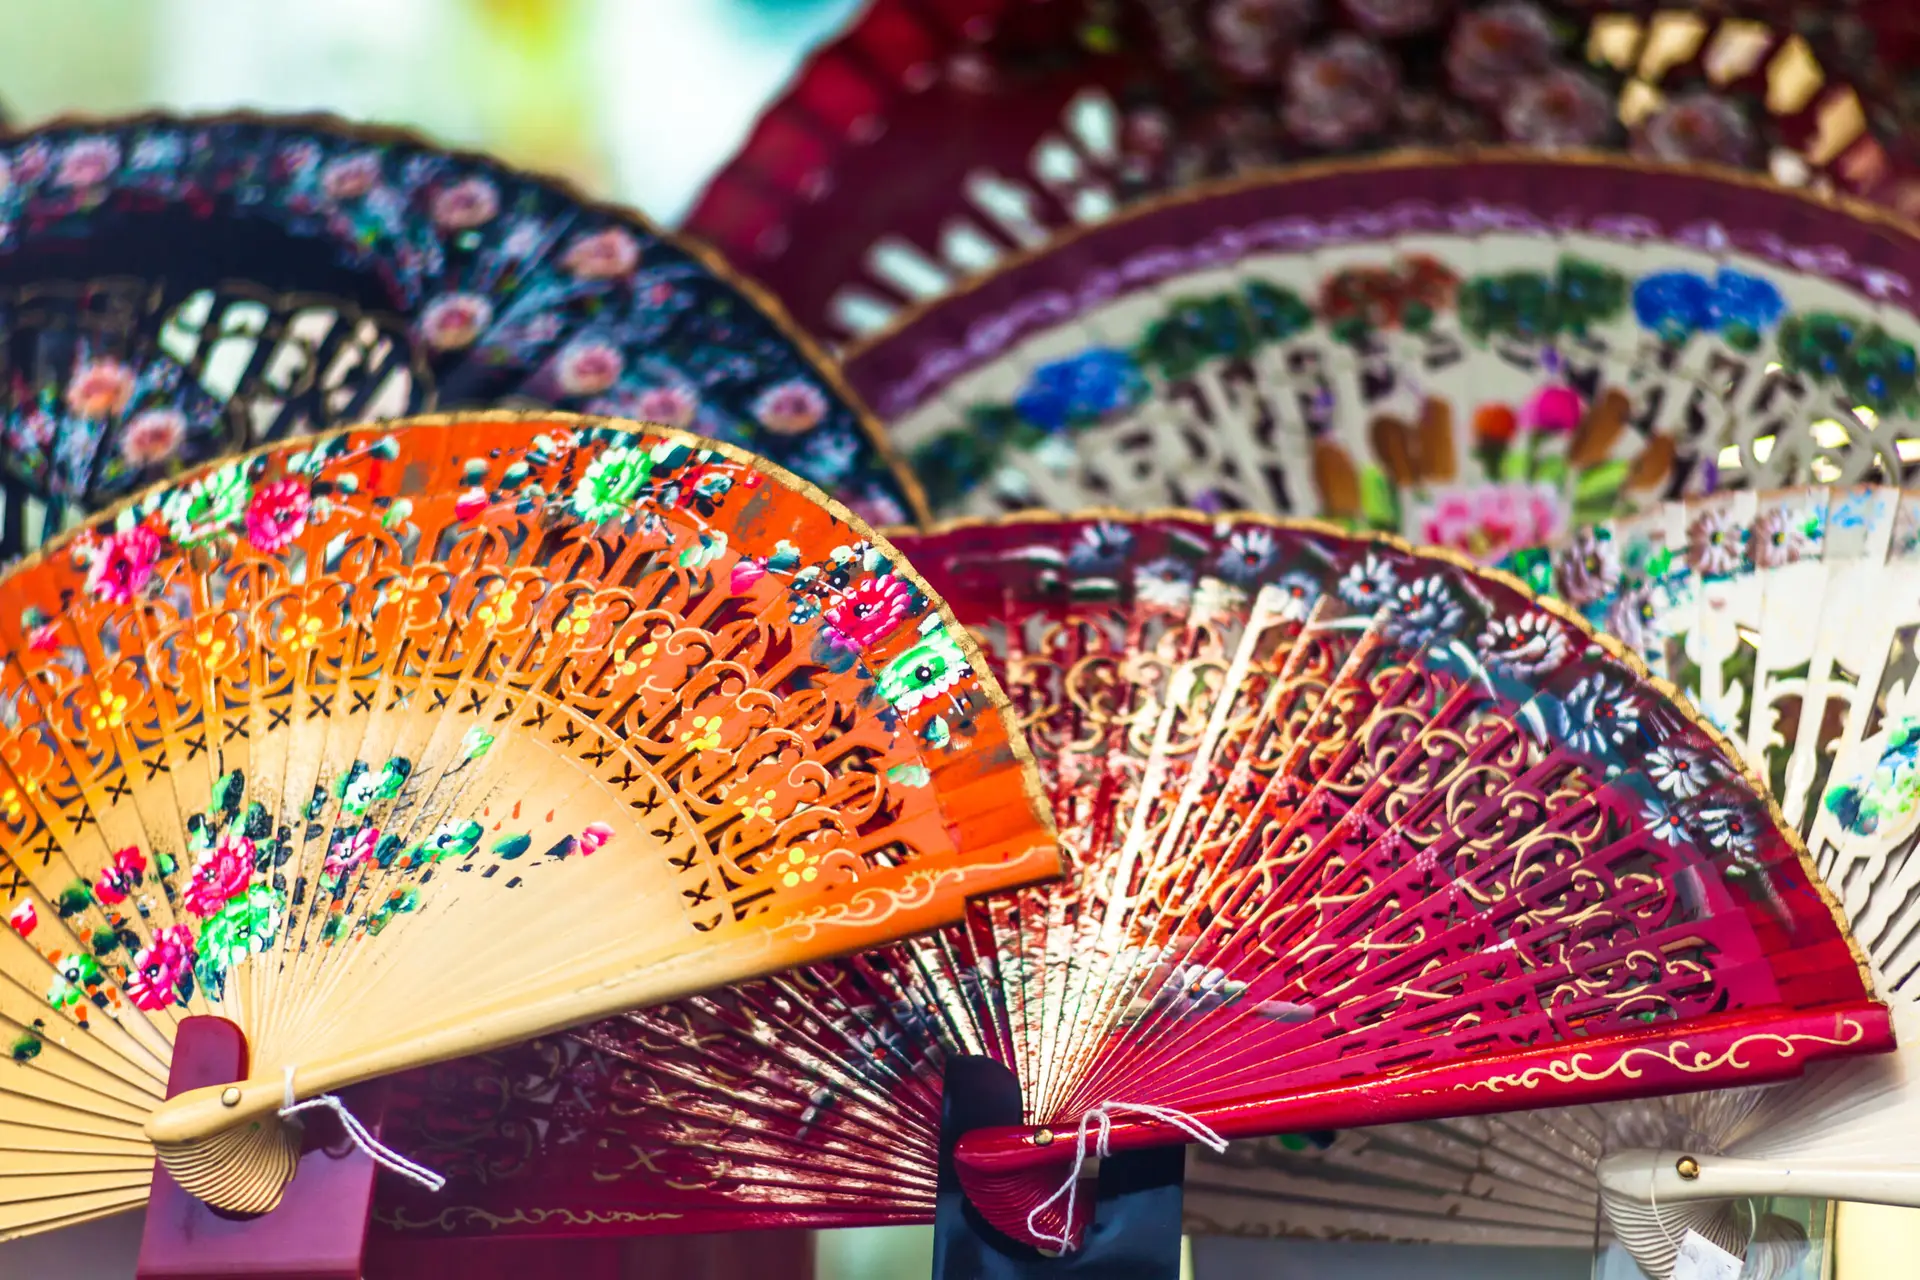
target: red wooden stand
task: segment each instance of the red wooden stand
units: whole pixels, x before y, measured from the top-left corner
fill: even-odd
[[[349,1142],[329,1113],[308,1114],[306,1146],[295,1177],[277,1209],[254,1218],[222,1214],[180,1189],[161,1164],[156,1165],[137,1272],[138,1280],[233,1280],[234,1276],[279,1280],[360,1280],[377,1166]],[[246,1038],[233,1023],[214,1017],[189,1017],[180,1023],[168,1084],[168,1095],[246,1078],[248,1063]],[[355,1113],[377,1136],[381,1121],[377,1093],[358,1100]]]

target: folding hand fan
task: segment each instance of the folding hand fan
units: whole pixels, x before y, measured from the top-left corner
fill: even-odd
[[[141,117],[110,122],[60,122],[0,143],[0,430],[0,557],[12,556],[104,504],[204,459],[297,432],[441,406],[539,405],[642,417],[747,446],[889,522],[917,513],[918,496],[837,377],[769,302],[698,247],[677,243],[632,213],[591,203],[566,187],[391,131],[359,129],[327,117]]]
[[[1517,144],[1549,149],[1614,148],[1659,161],[1708,162],[1768,170],[1781,180],[1911,203],[1920,192],[1911,101],[1900,76],[1920,46],[1913,10],[1900,4],[1725,3],[1703,6],[1515,0],[1048,0],[871,0],[845,34],[816,53],[703,195],[686,224],[770,286],[812,331],[840,336],[868,331],[903,303],[938,293],[1058,229],[1100,220],[1143,194],[1306,160],[1407,146]]]
[[[991,1057],[1018,1076],[1028,1128],[970,1133],[956,1149],[965,1190],[992,1225],[1026,1242],[1071,1237],[1075,1205],[1060,1194],[1095,1132],[1114,1153],[1212,1131],[1227,1137],[1575,1103],[1795,1075],[1818,1057],[1888,1048],[1887,1020],[1797,842],[1721,742],[1625,653],[1563,609],[1450,555],[1306,524],[1176,515],[1112,520],[1036,516],[907,538],[907,552],[972,630],[1014,698],[1075,874],[1059,886],[978,901],[967,923],[926,939],[596,1024],[578,1040],[452,1067],[416,1084],[422,1106],[402,1109],[400,1142],[460,1171],[447,1197],[392,1199],[380,1214],[400,1230],[697,1230],[926,1220],[933,1212],[943,1067],[959,1053]],[[1683,751],[1701,770],[1685,790],[1661,763]]]
[[[181,1186],[217,1206],[258,1210],[276,1203],[300,1144],[276,1112],[341,1085],[958,921],[966,896],[1055,874],[1059,857],[1011,716],[969,638],[888,545],[784,471],[697,436],[594,419],[495,413],[355,428],[205,467],[44,548],[0,584],[0,955],[0,1170],[0,1235],[47,1228],[140,1202],[156,1149]],[[177,1020],[201,1012],[225,1016],[247,1033],[252,1078],[163,1100]]]
[[[1828,205],[1734,176],[1511,156],[1462,162],[1404,157],[1191,191],[1054,242],[964,291],[931,304],[850,356],[849,375],[918,466],[940,510],[976,513],[1021,506],[1199,507],[1318,514],[1487,557],[1564,536],[1574,525],[1695,488],[1902,477],[1920,403],[1910,296],[1920,276],[1920,241],[1860,208]]]
[[[1893,1000],[1902,1049],[1891,1060],[1818,1068],[1792,1084],[1648,1102],[1343,1133],[1324,1146],[1266,1144],[1196,1161],[1188,1200],[1207,1227],[1221,1229],[1520,1243],[1588,1238],[1602,1192],[1610,1224],[1655,1278],[1668,1276],[1683,1232],[1694,1229],[1751,1260],[1756,1198],[1793,1195],[1920,1205],[1920,1168],[1905,1137],[1920,1123],[1914,994],[1916,831],[1914,636],[1920,629],[1920,500],[1892,489],[1806,489],[1700,498],[1582,531],[1549,570],[1556,590],[1640,651],[1714,720],[1807,842]],[[1663,746],[1647,762],[1683,793],[1706,784],[1703,760]]]

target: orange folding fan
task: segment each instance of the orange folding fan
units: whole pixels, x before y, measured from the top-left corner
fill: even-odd
[[[277,1204],[300,1145],[281,1108],[354,1082],[864,947],[960,919],[967,897],[1055,875],[1059,856],[1030,764],[1001,694],[968,635],[886,543],[803,482],[739,451],[669,430],[563,415],[474,414],[356,428],[198,470],[43,549],[0,581],[0,990],[0,1238],[111,1212],[145,1199],[155,1148],[182,1186],[219,1207],[259,1211]],[[164,1099],[178,1020],[215,1013],[246,1032],[250,1079]]]

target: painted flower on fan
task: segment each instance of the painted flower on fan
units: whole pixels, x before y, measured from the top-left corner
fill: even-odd
[[[1281,116],[1288,131],[1302,142],[1326,149],[1344,148],[1376,133],[1391,121],[1399,92],[1399,75],[1393,60],[1377,45],[1358,35],[1343,33],[1293,57],[1286,68],[1286,103]]]
[[[297,480],[281,480],[265,486],[254,495],[246,510],[245,523],[247,541],[257,550],[270,554],[278,553],[289,547],[304,529],[312,507],[311,497],[306,487]]]
[[[1557,542],[1564,530],[1567,518],[1560,495],[1549,484],[1461,485],[1436,490],[1429,510],[1419,520],[1423,542],[1456,550],[1484,563],[1495,563],[1517,550]]]
[[[910,583],[899,575],[888,573],[861,582],[837,603],[824,611],[825,623],[852,647],[864,650],[884,642],[912,613],[914,593]]]
[[[1444,56],[1445,69],[1457,94],[1490,109],[1509,101],[1519,85],[1544,73],[1553,63],[1558,42],[1551,17],[1537,5],[1523,0],[1507,0],[1462,15],[1455,23]]]
[[[1476,636],[1475,647],[1481,661],[1494,675],[1524,679],[1531,679],[1560,668],[1570,656],[1572,644],[1566,627],[1546,612],[1534,610],[1518,614],[1496,617]]]
[[[1392,607],[1386,611],[1385,634],[1402,644],[1424,646],[1430,645],[1440,639],[1457,634],[1466,621],[1465,611],[1457,595],[1442,576],[1436,573],[1417,578],[1398,587],[1393,594]]]
[[[1688,562],[1695,571],[1707,576],[1724,576],[1737,572],[1744,558],[1745,533],[1729,505],[1718,505],[1702,512],[1688,527]]]
[[[161,539],[151,530],[141,524],[106,536],[93,549],[86,581],[86,592],[94,599],[118,605],[127,604],[144,591],[153,578],[153,571],[162,550]]]
[[[1626,745],[1639,734],[1642,711],[1638,702],[1627,688],[1611,675],[1595,672],[1582,678],[1564,698],[1560,711],[1562,737],[1571,747],[1595,755],[1605,755]]]
[[[555,378],[561,391],[568,396],[593,396],[605,391],[616,383],[624,369],[624,361],[618,349],[608,343],[584,338],[571,343],[558,354],[555,361]]]
[[[612,826],[604,822],[595,822],[584,825],[576,839],[576,846],[583,856],[590,856],[605,847],[614,837],[616,833]]]
[[[9,925],[22,938],[32,935],[39,922],[36,908],[31,900],[22,900],[9,909],[6,919]]]
[[[205,922],[196,941],[198,953],[196,972],[202,983],[217,994],[220,982],[226,971],[272,946],[284,921],[287,903],[285,894],[264,883],[250,885],[223,906]]]
[[[718,748],[723,740],[721,731],[723,726],[722,716],[716,715],[694,715],[687,720],[679,735],[680,742],[690,750],[697,753]]]
[[[681,550],[675,561],[681,566],[688,568],[701,568],[714,562],[726,553],[729,535],[719,530],[699,532],[692,542]]]
[[[604,280],[627,276],[634,271],[640,260],[640,246],[634,236],[623,228],[610,227],[599,231],[576,237],[561,255],[561,265],[573,277],[580,280]]]
[[[1620,583],[1621,565],[1618,547],[1611,536],[1589,527],[1578,531],[1556,564],[1560,593],[1574,604],[1583,606],[1597,601],[1612,593]]]
[[[173,540],[182,547],[195,546],[230,530],[244,519],[252,494],[243,463],[232,462],[169,492],[161,504],[161,515]]]
[[[104,905],[115,905],[123,901],[143,882],[148,861],[136,846],[129,846],[116,853],[112,862],[97,875],[93,888],[94,897]]]
[[[790,380],[768,389],[759,396],[752,408],[752,415],[763,427],[777,435],[795,435],[810,430],[824,418],[828,410],[826,398],[812,383],[800,380]]]
[[[53,180],[55,186],[69,188],[91,188],[105,184],[119,167],[122,155],[119,143],[110,137],[81,137],[68,144],[61,155]]]
[[[1434,29],[1447,10],[1446,0],[1341,0],[1341,5],[1349,17],[1375,37],[1393,38]]]
[[[731,592],[737,595],[746,593],[757,582],[767,575],[767,566],[764,561],[753,557],[744,557],[735,563],[730,573],[729,586]]]
[[[357,199],[370,193],[381,179],[381,159],[376,151],[365,151],[328,162],[320,171],[319,182],[322,193],[331,200],[340,201]]]
[[[1624,590],[1606,610],[1604,628],[1629,648],[1644,653],[1652,650],[1661,638],[1658,626],[1661,613],[1654,589],[1646,584]]]
[[[1248,78],[1268,76],[1275,68],[1277,54],[1305,31],[1315,18],[1315,0],[1216,0],[1207,19],[1214,57],[1228,70]]]
[[[284,648],[303,651],[315,649],[319,644],[326,629],[326,620],[321,614],[304,610],[289,616],[275,632],[276,641]]]
[[[494,314],[491,302],[479,294],[456,292],[439,295],[425,305],[419,321],[419,331],[422,339],[430,348],[440,351],[460,350],[472,345],[491,325]]]
[[[1237,529],[1228,537],[1226,545],[1216,560],[1215,569],[1221,576],[1239,585],[1250,585],[1273,565],[1279,554],[1278,542],[1272,529],[1255,526]]]
[[[479,176],[469,176],[439,191],[432,200],[431,215],[437,225],[445,230],[462,231],[482,226],[494,218],[499,208],[498,190],[490,180]]]
[[[112,358],[101,358],[82,365],[68,384],[65,398],[70,411],[83,418],[100,419],[117,415],[126,408],[132,396],[136,380],[135,373],[125,364]]]
[[[774,789],[769,788],[756,795],[744,789],[733,798],[733,804],[740,809],[742,818],[749,819],[772,820],[775,814],[774,803],[778,795]]]
[[[686,428],[692,425],[699,413],[700,403],[698,396],[691,389],[678,385],[652,387],[640,394],[633,408],[633,416],[639,421],[660,424],[677,428]]]
[[[203,918],[213,916],[229,901],[241,894],[248,885],[254,870],[255,847],[253,841],[243,835],[223,835],[213,848],[203,853],[192,869],[190,879],[183,895],[184,904],[192,914]]]
[[[1690,839],[1686,824],[1676,810],[1659,798],[1649,798],[1643,801],[1642,822],[1647,834],[1670,845],[1677,846]]]
[[[187,927],[176,925],[155,930],[151,944],[135,953],[126,988],[127,995],[136,1008],[150,1012],[162,1010],[176,1002],[185,1003],[180,986],[192,969],[197,954],[191,932]]]
[[[1593,146],[1604,141],[1615,120],[1615,102],[1604,86],[1588,73],[1571,67],[1557,67],[1518,83],[1501,109],[1501,123],[1508,141],[1547,150]]]
[[[131,466],[141,469],[155,467],[173,460],[186,436],[188,424],[185,414],[175,409],[157,408],[145,410],[133,416],[124,427],[120,439],[120,455]]]
[[[1632,149],[1636,155],[1673,163],[1713,162],[1742,168],[1753,160],[1756,150],[1756,134],[1744,111],[1729,99],[1708,91],[1698,91],[1675,97],[1639,125]]]
[[[1340,579],[1334,588],[1339,597],[1356,610],[1376,610],[1385,605],[1398,585],[1398,579],[1392,565],[1370,551],[1362,562],[1353,565]]]
[[[1646,759],[1648,775],[1663,793],[1677,800],[1687,800],[1697,796],[1715,781],[1717,772],[1708,758],[1695,750],[1679,745],[1665,745],[1651,750]]]
[[[1703,276],[1695,272],[1675,270],[1650,274],[1640,279],[1632,289],[1632,302],[1636,319],[1641,326],[1652,331],[1667,343],[1683,343],[1694,334],[1714,328],[1714,286]]]
[[[522,593],[519,585],[502,580],[491,582],[475,612],[475,617],[482,626],[492,629],[503,629],[512,626],[519,618]]]
[[[84,1025],[85,1002],[90,988],[97,987],[103,979],[104,975],[97,961],[91,956],[84,953],[65,953],[56,951],[49,956],[54,966],[54,974],[48,989],[47,1002],[55,1008],[76,1008]]]
[[[556,636],[562,639],[584,640],[591,628],[598,611],[590,598],[582,597],[555,621],[553,630]]]
[[[1795,563],[1812,555],[1817,550],[1819,534],[1816,515],[1782,505],[1774,505],[1764,512],[1755,523],[1749,547],[1755,565],[1762,568],[1773,568]]]
[[[1579,428],[1585,413],[1585,403],[1579,392],[1567,385],[1550,384],[1538,388],[1529,399],[1522,412],[1523,421],[1533,430],[1548,434],[1571,434]]]
[[[1114,413],[1134,407],[1146,397],[1149,387],[1129,354],[1116,348],[1094,348],[1069,357],[1047,363],[1036,368],[1012,404],[1017,415],[1028,424],[1055,433],[1093,423]]]
[[[1141,602],[1154,608],[1175,611],[1187,609],[1192,599],[1193,583],[1189,569],[1179,561],[1171,558],[1159,558],[1141,567],[1134,576],[1135,597]]]
[[[1280,616],[1288,620],[1305,620],[1321,594],[1319,578],[1309,572],[1297,570],[1282,575],[1277,581],[1264,588],[1263,593],[1277,599]]]
[[[638,501],[653,471],[654,461],[648,453],[638,448],[619,446],[606,449],[590,464],[569,500],[574,511],[585,522],[597,524],[624,517]]]
[[[812,883],[818,878],[820,869],[818,853],[807,849],[795,848],[789,849],[778,865],[781,872],[781,881],[784,886],[790,888]]]
[[[894,659],[880,674],[880,691],[894,707],[903,712],[911,712],[923,704],[947,693],[973,672],[960,645],[942,628],[928,633],[916,644]]]
[[[325,873],[339,878],[372,861],[381,839],[381,831],[372,825],[364,824],[350,830],[336,829],[331,840],[323,865]]]
[[[1703,809],[1696,815],[1700,833],[1713,852],[1726,854],[1737,860],[1747,859],[1753,856],[1763,835],[1770,829],[1770,824],[1757,806],[1727,805]]]
[[[1126,526],[1112,521],[1099,521],[1082,528],[1068,550],[1068,563],[1071,568],[1079,570],[1110,570],[1124,561],[1133,543],[1133,534]]]

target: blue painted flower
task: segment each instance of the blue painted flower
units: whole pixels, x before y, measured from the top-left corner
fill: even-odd
[[[1545,708],[1549,725],[1566,744],[1588,754],[1604,756],[1625,746],[1640,733],[1641,709],[1625,684],[1611,676],[1595,673],[1583,678],[1566,694],[1557,708],[1550,704]]]
[[[1714,327],[1714,286],[1698,273],[1682,271],[1659,272],[1642,278],[1633,289],[1633,304],[1636,317],[1641,326],[1655,332],[1666,342],[1682,343],[1694,333]]]
[[[1102,521],[1084,527],[1068,550],[1068,563],[1071,568],[1083,571],[1107,570],[1115,567],[1124,561],[1132,545],[1133,535],[1129,528],[1114,522]]]
[[[1776,287],[1766,279],[1736,271],[1724,269],[1719,272],[1709,304],[1714,326],[1736,347],[1747,349],[1757,343],[1759,334],[1775,324],[1786,310],[1785,300]]]
[[[1073,357],[1040,366],[1013,404],[1024,421],[1053,433],[1089,423],[1114,412],[1132,407],[1145,398],[1148,385],[1126,352],[1110,348],[1095,348]]]

